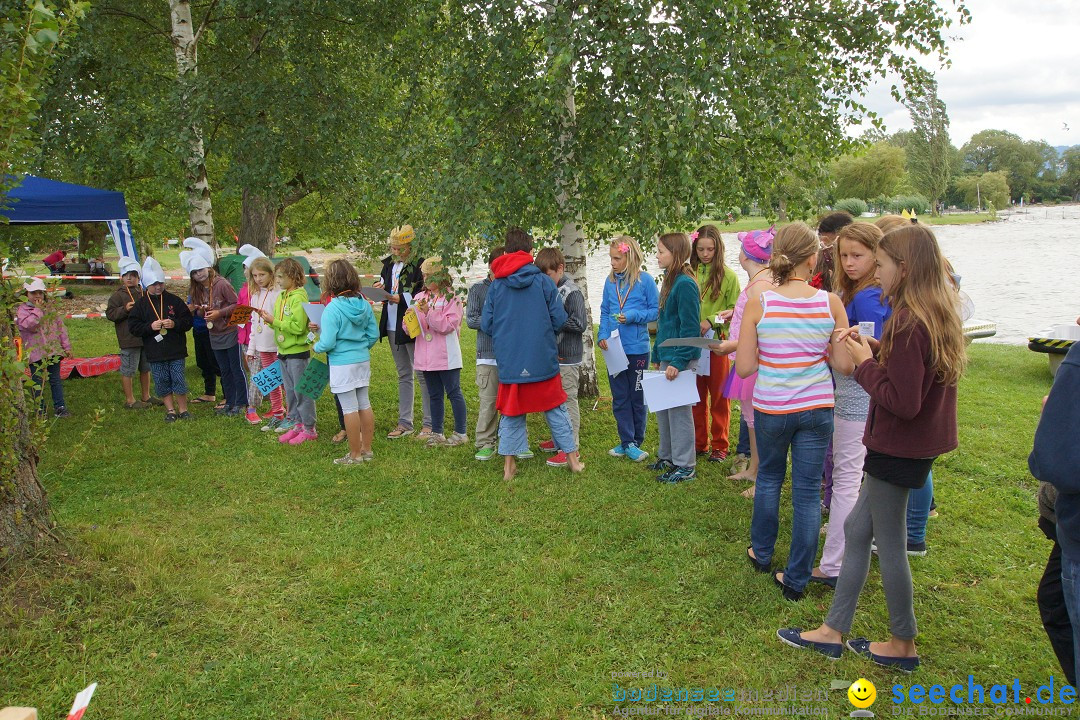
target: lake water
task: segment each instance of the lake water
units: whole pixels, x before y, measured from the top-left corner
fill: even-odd
[[[1072,205],[1053,208],[1035,208],[1012,214],[1006,221],[968,225],[941,225],[933,228],[944,253],[961,276],[961,288],[974,301],[975,313],[972,319],[997,322],[997,335],[981,341],[1025,345],[1028,337],[1059,324],[1074,324],[1080,312],[1080,207]],[[598,319],[604,281],[610,269],[607,247],[603,246],[590,253],[587,264],[588,296],[594,320]],[[745,274],[737,264],[738,242],[736,233],[723,233],[727,265],[738,272],[741,286],[746,282]],[[486,267],[474,264],[463,277],[470,283],[483,276]],[[647,269],[654,277],[658,274],[654,252],[647,256]]]
[[[1036,208],[1025,214],[1014,214],[1008,221],[970,225],[937,226],[933,228],[943,252],[961,276],[961,287],[975,303],[974,319],[997,322],[997,336],[981,341],[1026,345],[1028,337],[1056,324],[1075,323],[1080,308],[1080,206],[1046,209]],[[609,270],[607,251],[606,247],[590,253],[587,270],[590,302],[594,318],[598,317],[604,280]],[[737,263],[738,245],[737,235],[723,233],[727,264],[739,273],[741,286],[746,282],[745,274]],[[654,253],[647,257],[648,271],[655,276],[657,268]]]

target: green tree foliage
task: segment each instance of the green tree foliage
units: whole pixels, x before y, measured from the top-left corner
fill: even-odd
[[[1060,180],[1060,186],[1061,192],[1073,200],[1080,199],[1080,146],[1073,146],[1064,152],[1062,158],[1063,171]]]
[[[1056,151],[1043,141],[1026,141],[1012,133],[1000,130],[984,130],[974,135],[961,149],[964,156],[964,170],[978,174],[996,171],[1004,172],[1007,176],[1009,186],[1014,197],[1022,196],[1030,201],[1056,196],[1056,170],[1057,158]]]
[[[529,3],[499,0],[453,4],[431,14],[411,43],[420,48],[435,46],[433,71],[418,73],[416,101],[427,120],[409,129],[416,134],[405,144],[422,188],[422,218],[446,246],[458,246],[462,237],[498,236],[509,222],[554,230],[568,217],[580,216],[587,227],[609,223],[647,238],[661,228],[690,225],[710,205],[738,205],[776,195],[777,178],[789,167],[825,161],[850,144],[844,129],[865,116],[865,108],[848,99],[891,66],[917,84],[926,78],[907,51],[942,52],[942,27],[967,15],[960,4],[944,10],[938,3],[852,2],[801,5],[728,3],[720,7],[713,1],[596,3],[583,0]],[[567,128],[567,89],[572,88],[575,110],[570,147],[561,147]],[[557,199],[560,188],[574,188],[571,206],[562,208]]]
[[[167,3],[156,0],[135,0],[96,7],[87,18],[86,30],[65,60],[50,94],[49,119],[44,124],[49,162],[70,177],[133,190],[137,233],[141,231],[137,210],[168,217],[153,226],[174,236],[185,231],[183,164],[188,152],[189,117],[202,127],[219,231],[241,227],[241,205],[251,205],[268,217],[270,233],[283,208],[314,193],[322,196],[303,216],[316,215],[343,223],[355,213],[358,199],[376,196],[375,182],[395,144],[394,122],[399,120],[403,66],[390,70],[391,46],[386,42],[408,17],[408,3],[366,3],[348,0],[318,4],[256,0],[239,5],[210,2],[192,6],[194,22],[199,25],[199,76],[178,84]],[[391,221],[380,201],[364,202],[364,219],[374,216],[383,227]]]
[[[1008,206],[1010,199],[1010,187],[1008,183],[1008,175],[1003,171],[993,171],[977,175],[973,174],[964,176],[958,179],[956,185],[959,192],[968,206],[973,207],[980,205],[984,208],[989,207],[991,202],[998,209]]]
[[[25,168],[32,158],[37,146],[33,125],[40,108],[41,92],[54,62],[56,53],[89,4],[85,2],[52,2],[44,0],[24,0],[0,2],[0,107],[4,108],[0,116],[0,177],[14,170]]]
[[[845,198],[833,203],[832,208],[838,211],[845,211],[857,218],[864,213],[868,212],[869,208],[867,202],[860,198]]]
[[[908,110],[913,124],[913,129],[909,134],[906,148],[907,168],[912,186],[929,199],[933,214],[937,215],[939,202],[945,195],[953,173],[952,160],[954,150],[949,137],[949,119],[945,104],[938,96],[936,82],[930,81],[920,93],[909,93],[904,103]]]
[[[906,163],[906,155],[904,149],[885,141],[878,141],[860,153],[844,155],[832,165],[832,173],[835,186],[835,195],[839,197],[855,197],[867,200],[881,196],[889,196],[898,191],[905,179]]]

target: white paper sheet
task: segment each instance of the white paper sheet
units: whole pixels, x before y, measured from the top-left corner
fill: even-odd
[[[390,294],[384,289],[370,286],[368,287],[363,287],[359,290],[363,296],[374,302],[382,302],[387,300]]]
[[[325,306],[317,303],[305,303],[304,308],[310,322],[314,323],[321,327],[321,319]]]
[[[609,375],[614,376],[627,369],[629,366],[627,357],[622,345],[618,330],[613,330],[607,341],[608,350],[601,350]]]
[[[701,351],[696,371],[699,376],[706,377],[710,375],[711,363],[710,359],[713,352],[707,348],[703,348]],[[703,337],[702,339],[715,340],[715,332],[710,329]]]
[[[714,338],[698,337],[683,337],[681,338],[670,338],[661,343],[660,347],[691,346],[706,349],[710,343],[716,343],[721,342]]]
[[[668,381],[663,371],[645,371],[641,383],[648,411],[654,413],[658,411],[695,404],[700,400],[697,388],[696,373],[688,370],[679,373],[675,380]]]

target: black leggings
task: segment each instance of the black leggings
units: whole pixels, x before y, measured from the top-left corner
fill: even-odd
[[[204,394],[210,396],[216,396],[216,379],[221,373],[211,346],[208,332],[193,332],[196,363],[200,370],[204,381]]]

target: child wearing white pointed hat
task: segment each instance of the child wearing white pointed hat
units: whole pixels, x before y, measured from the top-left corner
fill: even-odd
[[[217,378],[221,375],[210,341],[209,331],[201,311],[203,307],[195,305],[195,299],[192,294],[197,283],[191,282],[187,299],[188,308],[192,315],[192,334],[195,351],[195,360],[203,379],[204,393],[192,399],[192,403],[216,403]],[[184,242],[185,247],[194,247],[195,249],[180,252],[180,265],[190,277],[192,272],[189,268],[197,265],[201,268],[210,268],[213,264],[213,252],[204,250],[203,246],[210,248],[201,239],[188,237]]]
[[[191,249],[180,254],[180,258],[192,281],[190,288],[191,303],[197,307],[193,314],[204,318],[209,335],[209,340],[221,377],[224,405],[216,410],[219,415],[236,416],[244,413],[247,403],[246,382],[239,346],[237,326],[228,324],[230,317],[237,304],[238,297],[231,284],[214,270],[213,266],[215,258],[213,249],[199,238],[190,237],[184,240],[184,246]]]
[[[127,409],[140,409],[163,404],[161,400],[150,395],[150,378],[149,365],[144,352],[142,338],[132,334],[129,329],[128,316],[136,301],[144,293],[141,287],[140,264],[132,257],[121,257],[118,264],[122,282],[109,299],[105,315],[114,324],[121,357],[120,375]],[[134,398],[133,379],[137,371],[140,379],[141,401]]]
[[[154,381],[156,394],[161,398],[166,409],[165,422],[191,418],[187,405],[188,390],[185,372],[187,349],[186,332],[192,328],[192,317],[185,300],[165,290],[164,273],[156,259],[148,257],[142,267],[142,282],[147,291],[137,299],[128,314],[129,331],[135,336],[142,338],[144,350]]]
[[[44,415],[46,408],[44,396],[43,376],[47,372],[55,416],[59,418],[71,416],[66,408],[60,371],[61,357],[72,358],[72,348],[62,319],[48,304],[46,298],[46,287],[41,279],[34,279],[31,283],[23,284],[29,298],[16,308],[16,323],[30,367],[34,399],[40,402],[40,412]]]

